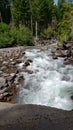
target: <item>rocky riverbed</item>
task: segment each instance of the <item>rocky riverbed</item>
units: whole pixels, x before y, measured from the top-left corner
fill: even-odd
[[[14,103],[16,101],[13,101],[13,96],[14,98],[16,94],[20,87],[21,89],[23,85],[23,89],[22,90],[24,89],[29,92],[25,92],[25,95],[29,95],[28,96],[28,100],[30,97],[29,98],[30,93],[29,89],[27,88],[30,88],[31,84],[35,86],[37,91],[37,89],[42,82],[44,81],[44,83],[43,85],[47,85],[49,84],[45,84],[47,81],[48,80],[48,83],[52,82],[52,84],[54,79],[56,84],[57,85],[59,81],[62,83],[63,86],[64,82],[62,81],[66,81],[66,84],[68,84],[67,81],[71,81],[69,83],[72,87],[73,78],[70,72],[70,76],[68,73],[68,76],[64,74],[60,75],[60,68],[58,71],[58,66],[63,67],[63,65],[59,65],[59,63],[55,62],[52,60],[53,59],[58,60],[59,57],[64,57],[64,64],[73,64],[73,58],[71,53],[72,49],[72,43],[68,48],[68,44],[62,48],[59,48],[55,46],[55,49],[52,49],[50,53],[50,47],[48,46],[38,47],[38,50],[37,47],[18,47],[10,48],[0,49],[0,102],[12,102]],[[57,80],[53,75],[52,79],[48,79],[47,79],[50,73],[51,76],[53,72],[61,77],[62,78],[58,80],[58,82],[55,81]],[[69,97],[73,100],[73,93],[69,94]],[[32,80],[32,82],[30,82],[30,86],[28,85],[29,83],[26,83],[28,79],[30,81],[31,78]],[[71,71],[72,68],[67,68],[65,71],[68,71],[68,69]],[[39,102],[35,100],[37,99],[33,99],[36,101],[36,104]],[[40,99],[44,101],[42,96],[41,94],[42,99]],[[52,44],[55,41],[51,41]],[[38,80],[38,76],[39,78],[39,82],[36,80]],[[31,102],[29,99],[28,103]],[[51,66],[54,64],[56,66]],[[41,75],[42,73],[42,75],[40,78],[39,76]],[[71,48],[71,51],[68,50],[70,50],[69,48]],[[31,75],[32,76],[27,76],[27,75]],[[67,89],[71,89],[73,88],[69,88]],[[32,95],[35,93],[31,93]],[[24,97],[26,100],[26,96]],[[47,96],[46,98],[47,100],[48,102]],[[38,94],[40,93],[35,92]],[[52,59],[51,59],[51,55],[52,57]],[[45,93],[47,91],[46,89]],[[43,93],[45,94],[44,96],[47,94]],[[57,61],[60,62],[62,61]],[[43,74],[45,73],[46,75]],[[41,89],[42,91],[42,86]],[[57,96],[59,95],[54,95]],[[23,102],[25,105],[24,101]],[[38,61],[38,65],[37,63]],[[36,63],[36,67],[35,65]],[[25,73],[25,77],[24,75]],[[50,76],[49,78],[51,78]],[[23,93],[22,95],[24,95]],[[55,98],[57,98],[56,96]],[[52,70],[53,68],[53,71]],[[49,92],[49,89],[48,90]],[[22,101],[21,102],[22,104]],[[53,103],[52,104],[53,106]]]
[[[3,102],[3,101],[6,102],[11,102],[13,97],[16,93],[19,87],[21,87],[25,79],[24,78],[22,74],[21,73],[21,72],[25,72],[29,74],[31,74],[34,72],[30,70],[29,69],[28,71],[26,67],[30,65],[30,63],[34,62],[33,61],[29,59],[27,60],[24,58],[23,58],[25,54],[25,50],[30,48],[34,48],[35,47],[28,46],[22,47],[24,46],[18,46],[20,47],[6,48],[0,49],[0,101]],[[40,40],[38,41],[34,41],[34,43],[38,45],[38,46],[51,44],[52,43],[57,41],[53,40]],[[23,66],[21,70],[18,66],[20,65],[18,64],[22,64]]]
[[[58,59],[58,57],[64,57],[64,64],[67,65],[73,65],[73,41],[66,41],[68,42],[65,41],[63,42],[61,47],[57,46],[56,50],[54,51],[52,51],[53,60],[54,59]]]
[[[28,72],[26,73],[31,73],[33,72],[29,71],[26,70],[26,66],[30,65],[30,62],[32,62],[30,59],[26,61],[25,59],[24,61],[22,57],[25,55],[25,49],[30,48],[32,47],[15,47],[13,48],[8,48],[0,49],[0,101],[3,102],[3,101],[6,102],[11,102],[12,98],[15,94],[16,93],[19,86],[21,86],[22,83],[24,79],[23,80],[23,75],[20,74],[21,70],[17,68],[18,64],[19,64],[23,62],[23,69],[24,67],[23,71],[27,71]]]

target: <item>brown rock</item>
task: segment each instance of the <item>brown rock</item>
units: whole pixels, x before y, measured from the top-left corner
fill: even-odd
[[[15,65],[16,64],[18,64],[22,62],[22,60],[20,59],[16,59]]]
[[[53,55],[52,57],[53,59],[57,59],[59,58],[55,55]]]
[[[32,74],[34,72],[30,70],[25,70],[25,72],[29,73],[27,74]]]
[[[20,77],[19,75],[18,82],[21,83],[24,81],[24,78],[22,74]]]
[[[73,65],[73,59],[69,58],[65,60],[64,63],[66,65]]]
[[[23,66],[27,67],[28,66],[30,65],[30,62],[28,61],[27,60]]]

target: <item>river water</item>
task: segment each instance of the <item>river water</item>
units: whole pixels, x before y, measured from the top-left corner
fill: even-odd
[[[54,46],[55,45],[50,45],[48,46],[35,48],[33,49],[28,49],[27,48],[26,53],[23,58],[24,59],[30,59],[34,61],[27,67],[28,70],[32,70],[34,72],[31,74],[26,73],[28,72],[22,72],[23,75],[25,79],[24,82],[23,86],[20,88],[15,98],[15,102],[21,104],[38,104],[42,105],[49,106],[66,110],[72,110],[73,108],[73,100],[72,102],[71,97],[73,94],[73,66],[69,65],[65,66],[63,63],[64,59],[62,58],[58,58],[57,60],[53,60],[51,54],[51,50],[53,50]],[[23,63],[18,66],[21,68],[22,68]]]

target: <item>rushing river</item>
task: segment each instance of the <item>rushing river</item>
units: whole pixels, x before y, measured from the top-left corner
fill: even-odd
[[[58,58],[57,60],[53,60],[51,54],[51,50],[53,50],[53,45],[49,45],[51,46],[37,48],[35,49],[28,49],[27,48],[26,53],[23,58],[26,59],[30,59],[34,61],[27,67],[28,70],[32,70],[34,72],[31,74],[26,73],[28,72],[22,72],[25,78],[23,86],[20,88],[15,98],[15,102],[22,104],[37,104],[54,107],[57,108],[68,110],[72,110],[73,108],[73,100],[72,102],[71,97],[73,94],[73,66],[67,65],[66,67],[63,63],[64,59],[62,58]],[[18,66],[21,68],[22,68],[23,63]]]

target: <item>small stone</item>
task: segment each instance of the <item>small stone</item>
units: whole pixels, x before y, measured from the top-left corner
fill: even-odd
[[[53,55],[52,57],[53,59],[57,59],[59,58],[55,55]]]
[[[24,81],[24,78],[22,74],[18,79],[18,82],[21,83]]]
[[[7,69],[7,68],[8,67],[4,66],[0,68],[0,71],[3,71]]]
[[[26,61],[24,65],[26,67],[30,65],[29,61]]]
[[[30,70],[25,70],[25,72],[29,73],[27,74],[32,74],[34,72]]]

